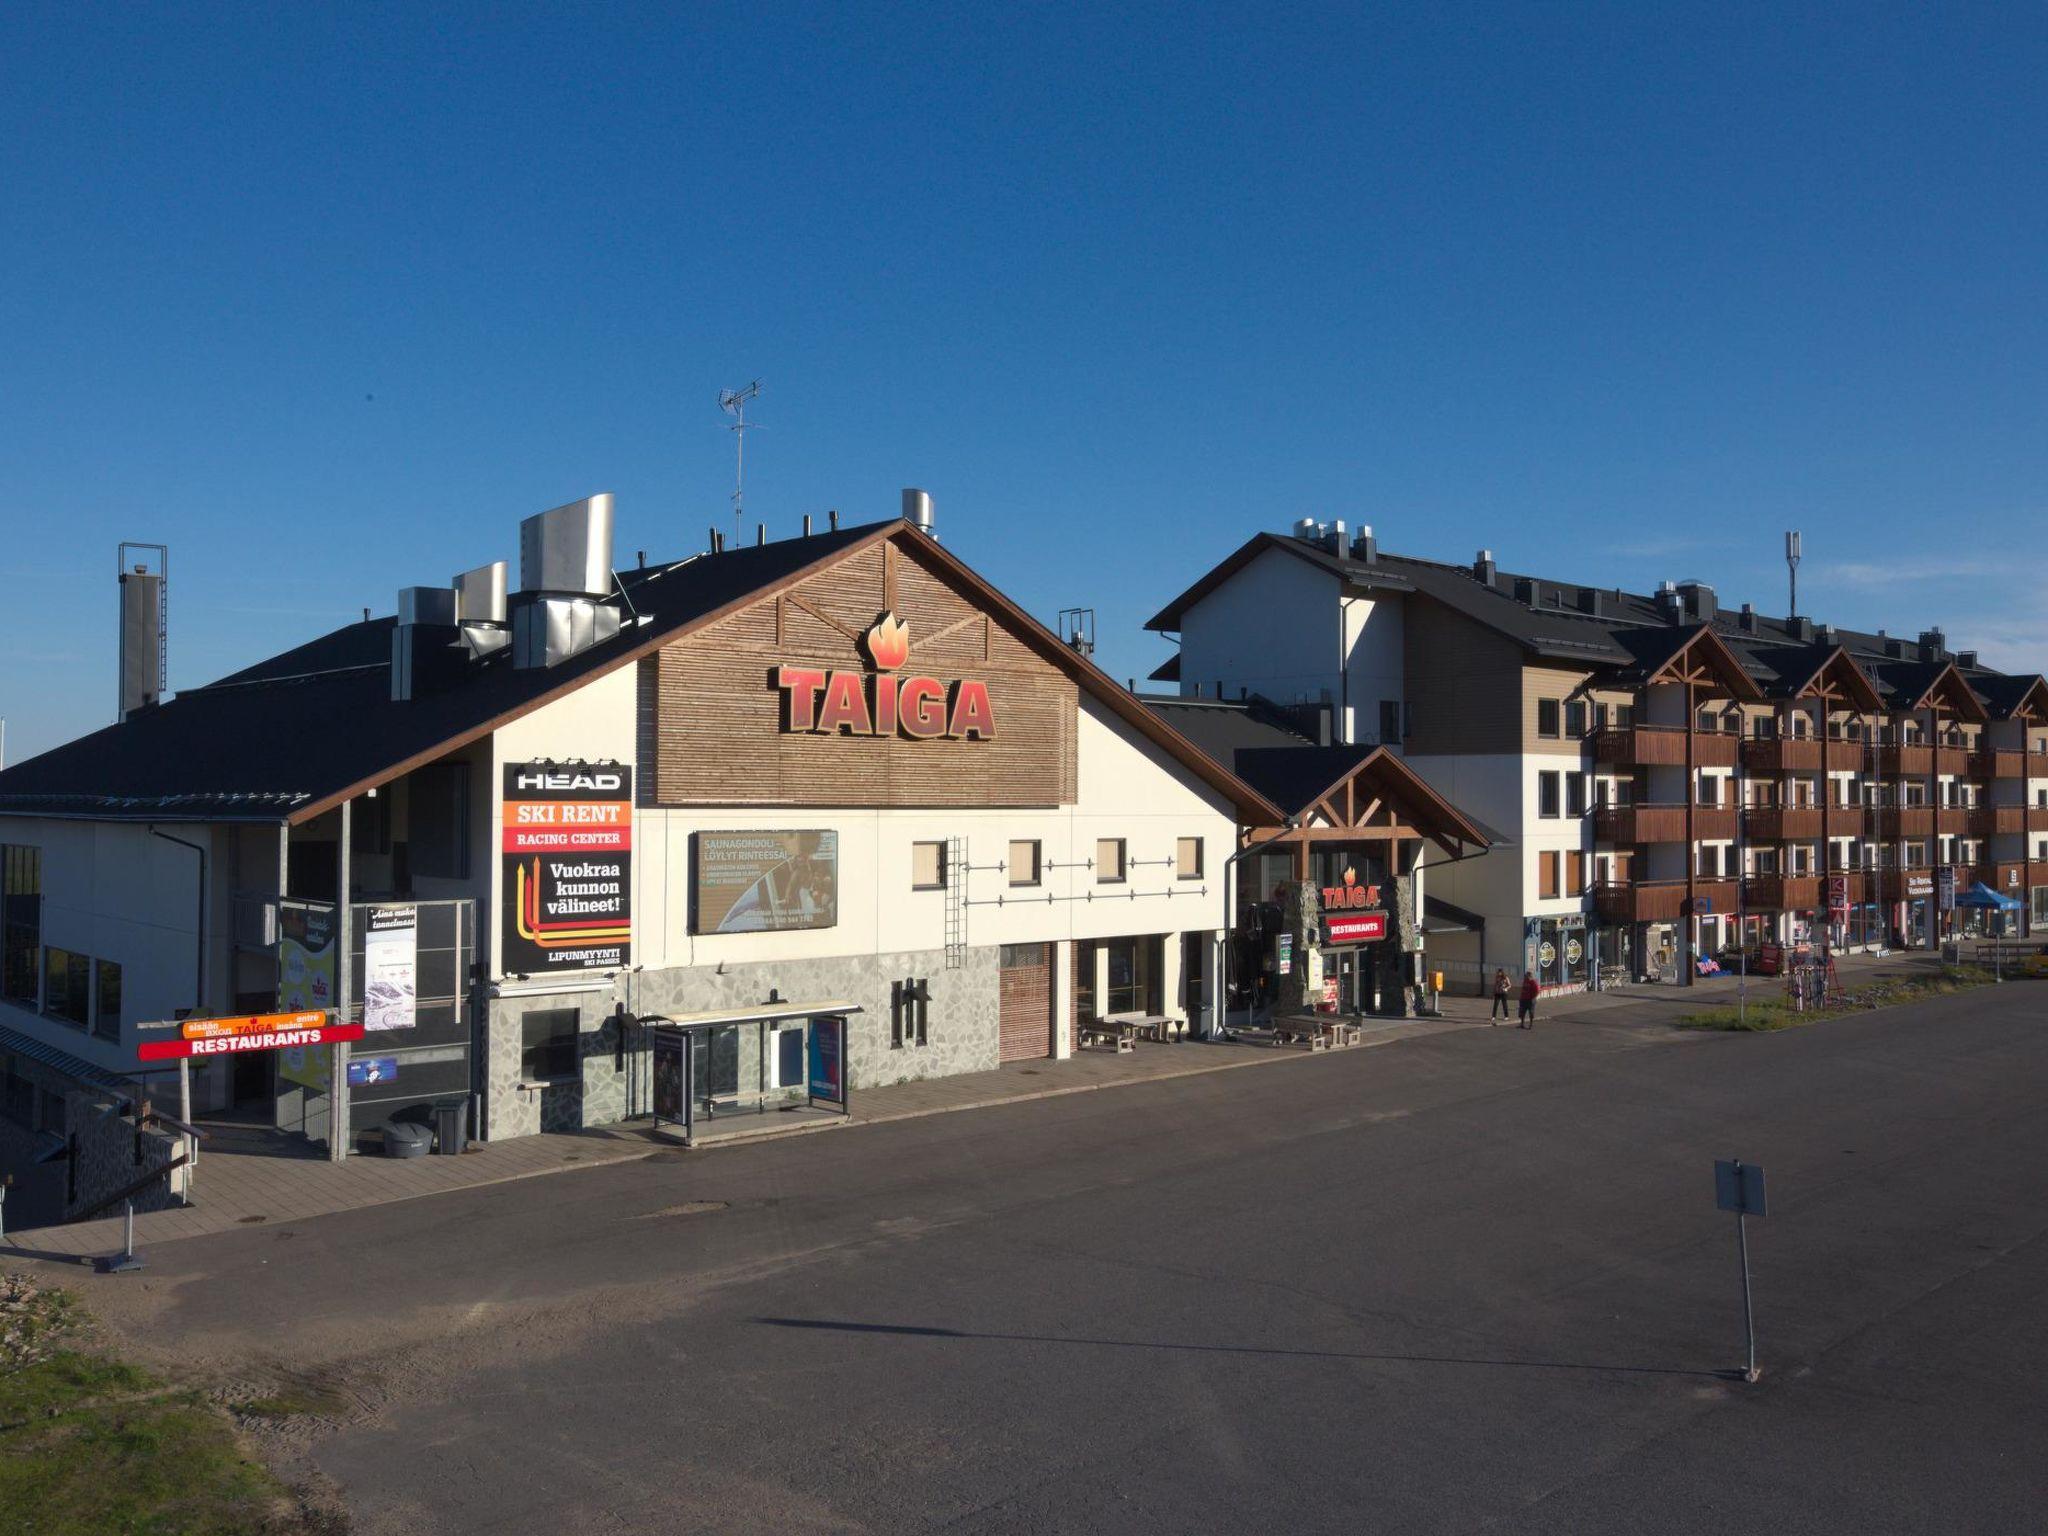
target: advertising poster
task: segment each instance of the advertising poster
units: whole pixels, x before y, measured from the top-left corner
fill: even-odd
[[[527,763],[505,765],[501,822],[502,892],[501,964],[505,973],[530,974],[623,967],[630,959],[631,923],[632,769],[617,765]]]
[[[687,1119],[688,1065],[688,1039],[682,1032],[675,1030],[659,1030],[652,1033],[653,1112],[657,1121],[684,1123]]]
[[[810,1029],[807,1094],[810,1099],[843,1106],[847,1103],[844,1056],[846,1021],[843,1016],[826,1016],[812,1019]]]
[[[352,1059],[347,1065],[346,1080],[351,1087],[380,1086],[394,1082],[398,1075],[398,1058],[390,1056]]]
[[[278,962],[279,966],[279,1009],[287,1014],[335,1008],[337,917],[334,903],[286,899],[279,902]],[[329,1087],[330,1054],[324,1047],[297,1045],[281,1050],[278,1060],[278,1074],[286,1081],[323,1091]]]
[[[828,927],[836,925],[837,832],[828,830],[709,832],[695,834],[693,932],[699,934],[781,931]]]
[[[364,937],[364,999],[362,1021],[367,1031],[410,1029],[416,1025],[417,993],[417,908],[407,905],[369,907]]]

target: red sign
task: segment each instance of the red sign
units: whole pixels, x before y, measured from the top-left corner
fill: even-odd
[[[1830,916],[1839,920],[1845,920],[1849,911],[1848,881],[1845,875],[1834,875],[1829,877],[1827,884],[1827,897]]]
[[[300,1012],[236,1017],[189,1019],[182,1021],[180,1033],[185,1040],[209,1039],[225,1036],[323,1027],[327,1022],[327,1014],[320,1009]]]
[[[1387,935],[1387,915],[1383,912],[1372,912],[1350,916],[1334,916],[1326,919],[1324,925],[1325,943],[1340,944],[1379,941]]]
[[[249,1051],[278,1049],[360,1039],[364,1034],[364,1026],[359,1023],[221,1034],[216,1036],[145,1041],[138,1045],[138,1059],[149,1061]]]
[[[871,674],[782,664],[775,671],[776,686],[785,694],[786,728],[794,733],[932,738],[991,739],[996,732],[987,682],[969,679],[946,682],[927,676],[894,676],[908,657],[908,624],[887,613],[863,638],[875,670]]]
[[[1355,870],[1347,867],[1340,884],[1322,888],[1320,893],[1322,905],[1325,911],[1337,910],[1374,908],[1379,905],[1380,893],[1378,885],[1358,885]]]

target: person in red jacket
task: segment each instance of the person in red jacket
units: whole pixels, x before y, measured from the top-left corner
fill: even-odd
[[[1519,994],[1519,1005],[1518,1028],[1533,1029],[1537,999],[1540,994],[1540,986],[1532,972],[1526,972]]]

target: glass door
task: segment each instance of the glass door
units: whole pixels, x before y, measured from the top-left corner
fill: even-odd
[[[708,1114],[714,1113],[721,1099],[729,1110],[738,1096],[739,1054],[739,1025],[721,1025],[693,1031],[691,1036],[692,1062],[692,1084],[698,1106]]]

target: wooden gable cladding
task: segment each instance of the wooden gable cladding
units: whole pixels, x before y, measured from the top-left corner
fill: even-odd
[[[1051,806],[1077,798],[1077,688],[1073,679],[976,603],[939,569],[918,559],[914,533],[859,548],[831,566],[662,648],[652,660],[643,762],[653,804],[948,807]],[[993,740],[809,734],[789,730],[775,671],[782,664],[871,673],[861,639],[883,614],[892,612],[909,626],[909,657],[897,674],[986,682],[996,722]]]

